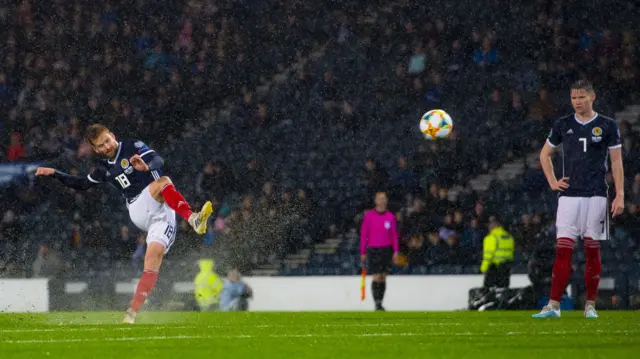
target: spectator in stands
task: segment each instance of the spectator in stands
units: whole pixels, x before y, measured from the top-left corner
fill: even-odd
[[[453,208],[453,203],[449,199],[448,195],[449,193],[448,189],[444,187],[440,187],[438,190],[438,197],[433,204],[434,209],[437,214],[441,216],[446,216],[446,214],[451,212]]]
[[[386,189],[389,177],[387,172],[383,166],[377,161],[371,158],[365,160],[365,165],[361,177],[360,183],[364,186],[365,190],[364,196],[366,196],[364,206],[369,208],[372,204],[372,199],[377,191]]]
[[[262,186],[262,190],[259,197],[259,202],[265,205],[269,208],[273,208],[278,201],[278,199],[274,183],[267,180]]]
[[[217,234],[224,234],[229,233],[230,229],[229,224],[230,226],[230,220],[229,215],[230,211],[228,207],[222,207],[219,212],[214,224],[214,232]]]
[[[408,251],[407,254],[407,258],[409,265],[413,267],[427,264],[425,263],[425,251],[424,238],[423,233],[417,232],[415,233],[410,233],[409,238],[407,242],[407,247]]]
[[[535,198],[539,197],[543,193],[547,186],[546,179],[542,171],[540,163],[536,161],[531,165],[533,166],[528,166],[523,176],[522,181],[522,185],[524,192]]]
[[[129,226],[121,226],[120,228],[118,241],[117,239],[116,243],[116,247],[118,250],[118,255],[120,258],[124,258],[128,257],[131,252],[135,250],[137,245],[132,239],[130,235]]]
[[[526,116],[527,112],[527,106],[524,102],[521,94],[517,91],[512,91],[511,95],[511,99],[507,107],[507,124],[520,124]]]
[[[464,57],[461,40],[457,39],[452,42],[452,43],[448,57],[448,64],[447,68],[448,72],[453,73],[459,72],[463,67],[465,62]]]
[[[538,92],[538,98],[532,105],[529,109],[528,118],[537,121],[547,121],[551,119],[556,113],[557,108],[553,100],[549,98],[548,90],[545,88],[541,88]]]
[[[460,209],[466,213],[471,212],[475,205],[478,201],[478,195],[469,182],[467,182],[462,190],[458,193],[458,205]]]
[[[474,62],[482,68],[486,68],[491,67],[497,64],[499,60],[498,51],[494,48],[492,43],[489,37],[485,37],[482,42],[482,47],[475,50],[473,57]]]
[[[144,234],[139,234],[136,238],[136,248],[131,257],[132,263],[136,268],[141,267],[146,253],[146,239]]]
[[[437,108],[442,107],[441,105],[443,96],[445,96],[442,77],[438,72],[433,72],[429,78],[426,84],[427,90],[424,96],[424,100],[425,106],[433,108]]]
[[[404,223],[405,227],[405,231],[415,233],[419,233],[423,234],[434,228],[436,224],[427,211],[423,202],[420,198],[415,198],[413,201],[412,207],[409,208],[408,215],[405,219]]]
[[[247,164],[247,168],[244,174],[244,182],[243,190],[251,194],[257,194],[267,179],[266,171],[261,167],[256,159],[250,159]]]
[[[457,233],[453,232],[453,233],[449,234],[444,242],[446,246],[446,256],[447,264],[453,265],[457,265],[465,263],[465,255],[466,251],[459,246]]]
[[[33,277],[40,278],[61,278],[64,266],[56,250],[52,249],[48,244],[44,243],[40,245],[37,257],[33,264]]]
[[[631,248],[637,247],[640,242],[638,239],[640,234],[640,206],[633,202],[626,206],[625,212],[621,216],[614,218],[614,233],[616,238],[619,233],[620,235],[620,229],[627,233],[618,237],[628,237],[629,241],[626,243],[619,243],[618,246],[622,247],[627,246]]]
[[[257,110],[254,112],[252,120],[252,125],[256,127],[267,127],[272,124],[272,119],[268,112],[266,104],[261,103],[257,105]]]
[[[210,198],[217,202],[221,202],[224,198],[233,188],[235,182],[230,171],[226,170],[225,169],[222,164],[210,160],[205,166],[202,172],[198,176],[196,180],[196,192],[199,199]]]
[[[10,144],[7,149],[7,160],[12,162],[15,161],[19,161],[25,159],[25,150],[21,137],[20,133],[16,132],[11,134],[11,140]]]
[[[249,307],[249,303],[248,300],[253,297],[253,292],[250,286],[243,281],[242,280],[240,272],[236,269],[231,269],[228,273],[227,277],[224,281],[224,285],[220,294],[220,311],[247,311]]]
[[[306,191],[303,189],[298,189],[296,198],[294,199],[293,208],[294,208],[293,212],[299,216],[299,217],[306,218],[310,216],[314,210],[312,201],[308,196]]]
[[[481,201],[477,201],[474,208],[473,212],[473,216],[477,219],[480,225],[485,225],[488,223],[489,217],[485,209],[485,204]]]
[[[321,87],[321,93],[323,104],[323,109],[326,111],[332,111],[338,106],[338,102],[341,97],[339,91],[339,85],[336,80],[332,71],[329,70],[324,72],[323,81]]]
[[[425,69],[425,64],[426,58],[422,44],[420,44],[415,47],[413,55],[410,57],[408,65],[408,73],[411,75],[416,75],[422,73]]]
[[[467,248],[478,249],[482,247],[482,243],[483,239],[486,234],[486,230],[480,224],[477,218],[473,217],[465,228],[462,233],[460,244],[462,247]]]
[[[438,232],[429,232],[427,237],[428,239],[429,245],[426,250],[425,258],[427,265],[433,265],[445,263],[447,259],[447,255],[446,246],[440,238]]]
[[[443,219],[443,223],[439,230],[439,235],[441,240],[445,241],[451,236],[455,235],[455,229],[453,221],[453,216],[450,214],[446,214]]]
[[[464,218],[464,214],[459,210],[455,210],[453,214],[453,218],[452,227],[456,234],[459,236],[463,233],[465,227]]]
[[[636,65],[634,65],[630,57],[625,55],[619,65],[614,68],[612,72],[612,76],[615,81],[620,87],[619,91],[620,95],[627,97],[637,86],[638,70]]]
[[[516,248],[520,251],[525,252],[530,251],[535,243],[535,237],[540,229],[539,227],[533,225],[531,215],[527,214],[523,214],[518,225],[514,235]]]

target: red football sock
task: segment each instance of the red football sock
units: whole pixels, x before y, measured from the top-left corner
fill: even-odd
[[[187,222],[192,212],[191,207],[178,190],[174,186],[173,184],[168,184],[163,188],[161,192],[164,199],[168,206],[181,216]]]
[[[554,263],[550,299],[554,301],[560,302],[563,293],[567,285],[571,271],[572,256],[574,241],[569,238],[557,238],[556,257]]]
[[[600,243],[601,242],[585,237],[584,240],[585,258],[586,256],[585,275],[586,300],[591,301],[595,301],[597,296],[598,288],[600,280],[601,268]]]
[[[131,304],[131,308],[136,312],[138,312],[155,285],[158,278],[158,271],[153,271],[145,270],[142,275],[138,283],[134,297]]]

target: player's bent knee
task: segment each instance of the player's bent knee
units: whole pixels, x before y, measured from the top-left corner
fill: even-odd
[[[162,196],[160,195],[162,191],[167,185],[172,184],[172,182],[169,177],[165,176],[163,176],[152,182],[149,186],[149,190],[154,198],[158,199]]]
[[[154,181],[156,183],[160,186],[163,187],[169,184],[173,184],[172,183],[171,179],[167,176],[163,176]]]

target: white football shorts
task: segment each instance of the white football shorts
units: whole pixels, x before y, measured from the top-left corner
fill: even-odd
[[[608,239],[609,226],[608,205],[606,197],[571,197],[561,196],[559,199],[556,220],[556,238],[569,238],[575,240],[581,237],[587,237],[596,240],[604,240]]]
[[[148,185],[132,203],[127,203],[130,218],[135,225],[141,230],[147,232],[146,244],[148,245],[153,242],[157,242],[165,246],[165,255],[175,241],[177,230],[175,211],[169,207],[166,203],[159,203],[152,197]]]

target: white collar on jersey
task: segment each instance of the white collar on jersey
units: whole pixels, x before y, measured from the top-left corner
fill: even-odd
[[[598,113],[596,112],[594,112],[594,115],[589,121],[585,122],[580,121],[577,117],[577,114],[574,114],[574,118],[580,125],[584,125],[583,126],[588,124],[595,120],[598,116]]]
[[[115,164],[118,158],[122,148],[122,144],[120,141],[118,144],[118,150],[113,160],[108,160],[107,162],[110,164]]]

